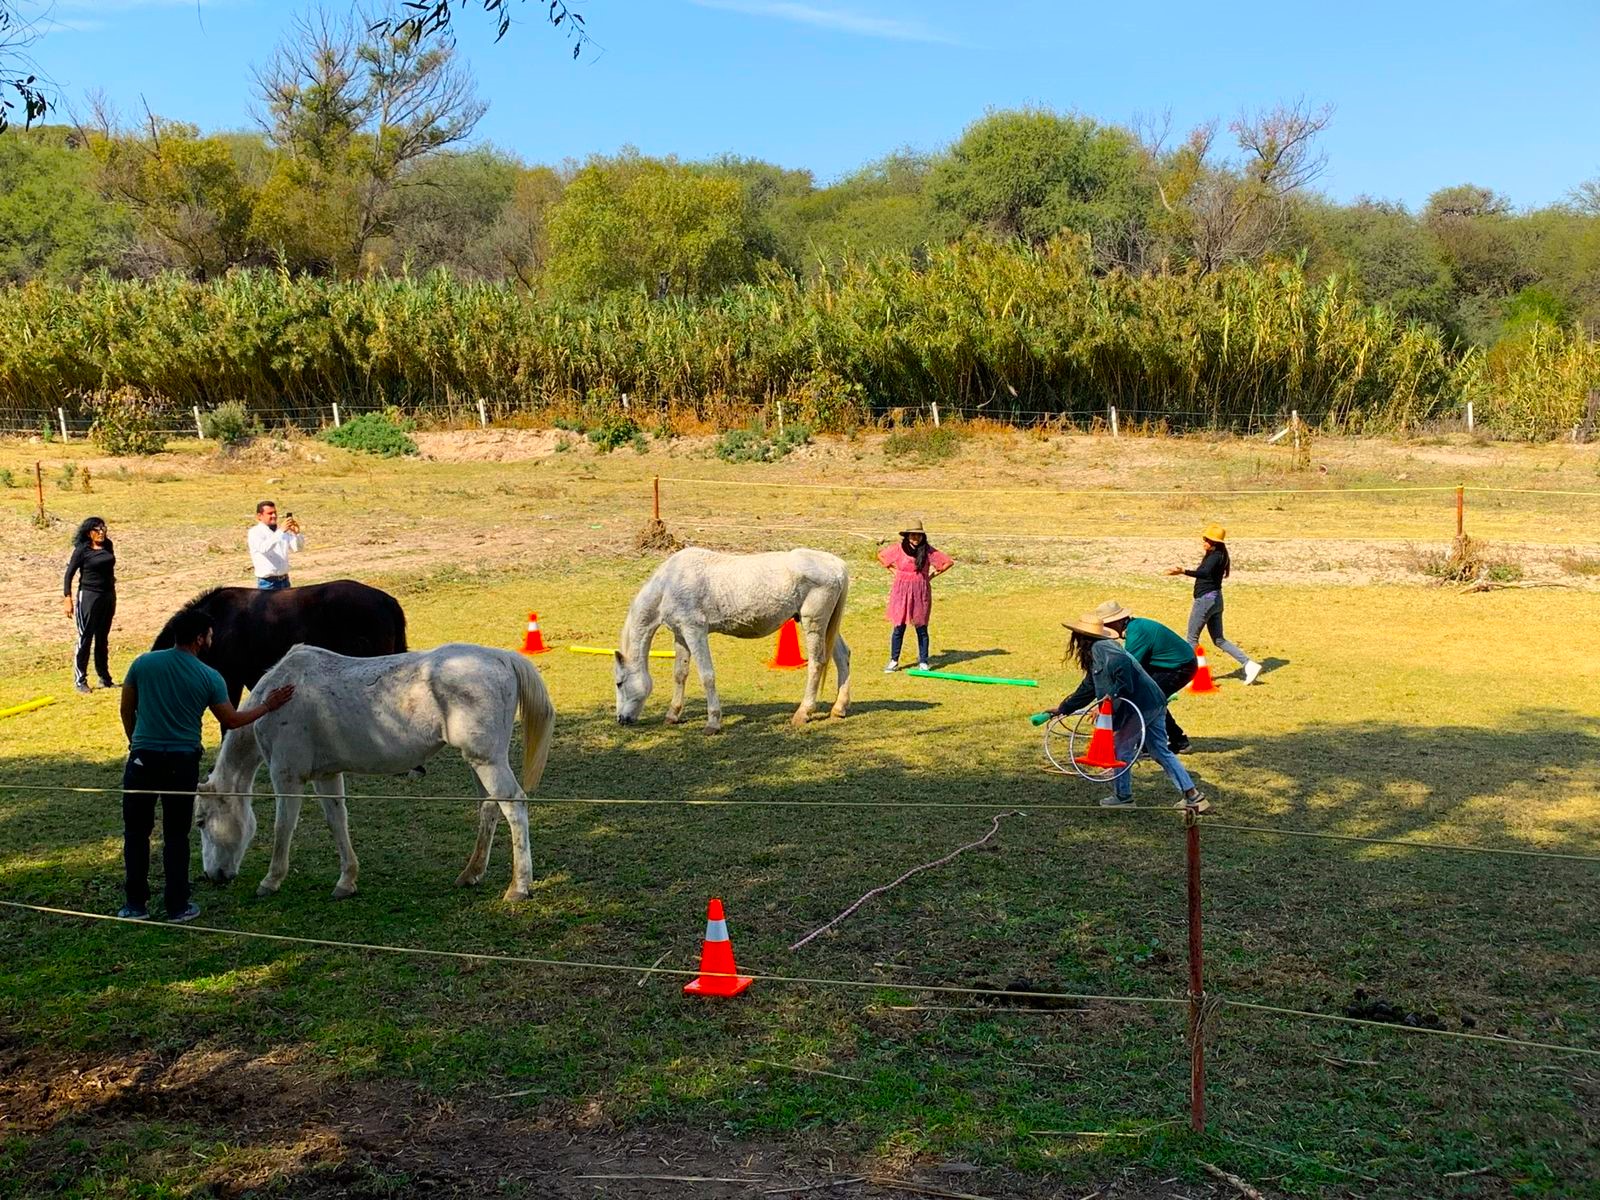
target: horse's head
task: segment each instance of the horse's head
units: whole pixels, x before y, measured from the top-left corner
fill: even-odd
[[[203,873],[215,884],[228,884],[239,874],[244,854],[253,840],[257,824],[250,796],[222,790],[226,785],[220,782],[216,770],[198,787],[196,801],[196,823],[200,833]]]
[[[653,681],[649,672],[647,655],[638,664],[630,664],[621,651],[614,651],[614,674],[617,696],[617,720],[620,725],[631,725],[636,723],[653,686]]]

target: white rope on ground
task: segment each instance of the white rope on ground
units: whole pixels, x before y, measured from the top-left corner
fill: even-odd
[[[747,978],[769,983],[868,989],[884,989],[1003,998],[1009,1000],[1023,999],[1181,1006],[1189,1002],[1179,997],[1121,996],[1085,993],[1024,991],[890,980],[871,981],[758,973],[742,970],[736,974],[699,971],[692,969],[560,959],[314,938],[182,923],[158,922],[1,899],[0,907],[49,915],[161,929],[260,940],[287,944],[411,956],[629,974],[649,974],[680,977]]]
[[[826,800],[799,800],[728,798],[545,797],[536,795],[526,798],[530,806],[549,805],[663,807],[843,808],[852,809],[915,810],[920,809],[992,812],[1011,807],[1005,802]],[[1600,856],[1527,849],[1391,839],[1229,823],[1208,815],[1202,823],[1209,828],[1268,835],[1382,845],[1412,850],[1525,857],[1600,864]],[[0,782],[0,791],[101,795],[167,795],[161,790]],[[1107,808],[1095,803],[1044,802],[1027,805],[1030,811],[1082,811],[1181,815],[1182,809],[1160,805],[1130,805]],[[468,803],[479,804],[487,800],[482,795],[418,795],[398,793],[346,793],[346,800]],[[271,792],[218,792],[214,795],[269,799]]]
[[[900,885],[919,873],[948,863],[965,851],[976,848],[986,843],[998,833],[1001,821],[1008,816],[1025,816],[1022,811],[994,814],[991,830],[980,839],[961,846],[939,859],[914,867],[890,883],[870,890],[828,922],[814,930],[789,947],[792,953],[846,919],[871,899]]]
[[[1600,1058],[1600,1050],[1511,1037],[1375,1021],[1336,1014],[1314,1012],[1222,998],[1218,1001],[1222,1006],[1262,1013],[1408,1033],[1423,1034],[1510,1046],[1521,1047]]]
[[[0,907],[40,914],[161,929],[165,931],[213,935],[286,944],[410,956],[642,975],[654,974],[681,977],[733,977],[729,974],[683,969],[450,950],[305,937],[199,925],[192,923],[173,924],[1,899]],[[1013,990],[898,981],[872,981],[743,972],[739,976],[768,983],[984,996],[1009,1000],[1024,999],[1188,1007],[1188,998]],[[1219,1004],[1248,1011],[1392,1031],[1428,1035],[1600,1058],[1600,1050],[1533,1040],[1388,1023],[1220,998]],[[1055,1009],[1024,1009],[1015,1011],[1053,1013]],[[993,1008],[976,1008],[971,1011],[993,1012]]]
[[[1454,493],[1459,485],[1355,487],[1348,488],[1238,489],[1061,489],[1042,484],[1032,488],[975,488],[955,486],[894,486],[875,483],[833,484],[771,481],[736,478],[675,477],[659,476],[660,482],[665,483],[812,490],[928,493],[947,492],[968,495],[986,495],[1009,494],[1033,496],[1048,495],[1094,496],[1109,499],[1128,496],[1181,497],[1240,496],[1285,496],[1416,493]]]

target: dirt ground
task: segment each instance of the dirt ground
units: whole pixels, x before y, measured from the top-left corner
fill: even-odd
[[[920,1164],[860,1160],[835,1152],[824,1143],[776,1145],[664,1128],[612,1129],[592,1114],[581,1112],[529,1118],[506,1102],[444,1101],[398,1083],[328,1083],[290,1052],[253,1057],[233,1051],[193,1049],[173,1059],[151,1052],[81,1060],[47,1056],[0,1040],[0,1138],[18,1138],[29,1148],[6,1164],[13,1183],[45,1189],[115,1143],[151,1126],[196,1129],[196,1145],[163,1147],[164,1168],[193,1178],[193,1194],[232,1198],[260,1193],[311,1199],[410,1196],[531,1195],[562,1198],[816,1196],[855,1200],[895,1197],[1015,1197],[1041,1200],[1093,1196],[1100,1200],[1196,1199],[1234,1193],[1232,1187],[1141,1177],[1133,1171],[1111,1174],[1100,1187],[1062,1187],[961,1162]]]

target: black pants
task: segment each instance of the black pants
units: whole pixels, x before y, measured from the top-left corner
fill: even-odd
[[[1192,662],[1181,668],[1153,668],[1146,670],[1151,678],[1169,699],[1189,684],[1197,670],[1197,662]],[[1165,723],[1169,745],[1180,743],[1187,740],[1187,736],[1172,716],[1170,703],[1167,707]]]
[[[158,799],[162,812],[165,900],[168,917],[182,913],[189,905],[190,830],[193,824],[195,792],[199,779],[200,750],[172,751],[137,749],[130,751],[123,778],[125,889],[129,907],[148,908],[150,844]]]
[[[87,671],[92,643],[96,673],[103,684],[111,679],[108,661],[108,636],[111,629],[116,607],[116,592],[103,592],[81,588],[78,593],[76,612],[78,639],[75,656],[75,683],[82,685],[87,683]]]

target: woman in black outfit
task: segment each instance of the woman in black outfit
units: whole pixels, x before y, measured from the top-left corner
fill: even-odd
[[[1200,563],[1195,569],[1172,568],[1167,575],[1187,575],[1195,580],[1193,591],[1194,598],[1187,630],[1189,645],[1197,646],[1202,630],[1208,631],[1217,648],[1229,654],[1243,667],[1245,684],[1253,684],[1264,668],[1244,651],[1225,637],[1222,620],[1223,607],[1222,582],[1231,572],[1231,561],[1225,540],[1227,531],[1221,526],[1214,524],[1207,527],[1202,536],[1204,554]]]
[[[78,594],[75,614],[78,637],[75,656],[75,686],[78,693],[88,694],[87,668],[92,644],[99,685],[108,688],[117,686],[110,674],[108,659],[108,638],[116,608],[115,575],[115,552],[103,517],[90,516],[81,523],[74,537],[73,551],[65,570],[63,608],[67,616],[74,616],[72,589],[74,575],[78,577]]]

